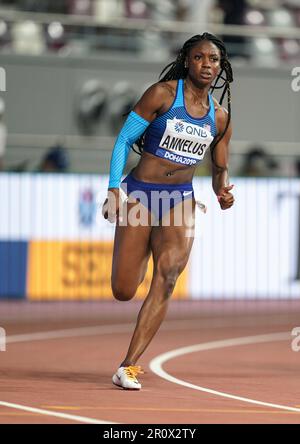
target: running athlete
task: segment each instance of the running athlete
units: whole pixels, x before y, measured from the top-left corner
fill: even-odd
[[[212,163],[212,185],[222,210],[229,209],[235,201],[231,191],[234,185],[229,185],[228,168],[229,152],[228,147],[232,132],[231,122],[230,83],[234,80],[224,43],[211,33],[194,36],[185,42],[175,61],[167,66],[160,75],[161,79],[146,91],[130,113],[116,141],[111,158],[108,196],[103,205],[102,215],[111,222],[116,222],[111,282],[113,295],[117,300],[127,301],[133,298],[146,273],[149,257],[152,252],[154,268],[150,289],[140,311],[127,354],[112,379],[114,384],[125,389],[140,390],[141,384],[136,377],[144,371],[136,363],[158,330],[166,314],[168,303],[178,278],[186,266],[193,242],[195,203],[192,181],[197,166],[203,159],[206,151],[210,148]],[[138,146],[141,157],[136,167],[121,181],[128,154],[134,143]],[[133,209],[147,215],[147,224],[122,224],[120,216]],[[224,88],[219,104],[210,93],[216,88]],[[158,192],[168,193],[176,197],[152,199]],[[176,215],[184,210],[185,215],[180,225],[175,224]],[[228,111],[221,106],[227,91]],[[168,224],[162,223],[168,215]],[[119,201],[121,194],[127,198]]]

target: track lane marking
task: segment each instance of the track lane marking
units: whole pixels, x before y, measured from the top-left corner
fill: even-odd
[[[84,416],[71,415],[69,414],[51,411],[43,409],[35,408],[23,405],[1,401],[0,402],[0,406],[15,409],[24,411],[35,414],[56,417],[62,419],[66,419],[72,421],[89,424],[117,424],[113,422],[84,417]]]
[[[122,323],[102,325],[87,327],[80,327],[36,332],[11,335],[7,335],[6,340],[7,344],[58,339],[93,336],[100,334],[114,334],[130,332],[135,326],[135,322],[131,323]],[[259,320],[262,322],[256,322],[254,326],[253,321],[253,317],[247,315],[244,317],[240,316],[241,322],[232,323],[232,319],[226,320],[221,317],[204,318],[199,321],[199,319],[185,320],[168,320],[163,323],[160,329],[160,331],[194,329],[195,325],[199,330],[209,328],[214,328],[212,329],[231,327],[229,328],[250,327],[257,327],[266,326],[265,318]],[[282,324],[283,323],[288,323],[288,319],[283,321],[269,323],[270,327]]]
[[[12,335],[7,337],[7,343],[17,343],[47,340],[69,338],[81,336],[91,336],[101,334],[110,334],[128,332],[132,331],[135,324],[133,323],[126,323],[124,324],[111,324],[99,326],[74,328],[59,330],[54,330],[43,332],[38,332],[23,334]],[[206,328],[209,326],[215,328],[232,327],[232,321],[227,321],[218,317],[216,318],[204,318],[199,326],[199,320],[174,320],[166,321],[160,331],[176,329],[191,329],[193,324],[197,324],[198,329]],[[0,401],[0,405],[12,408],[18,408],[33,413],[38,410],[37,414],[41,414],[39,409],[35,410],[31,407]],[[70,420],[76,421],[79,417],[95,423],[100,423],[113,424],[113,422],[98,420],[91,418],[86,418],[78,416],[70,415]],[[245,318],[242,323],[242,326],[248,326],[248,323],[245,324]],[[233,327],[239,328],[238,323],[235,323]],[[276,322],[269,324],[272,325],[281,324]],[[55,416],[54,412],[50,412],[51,416]],[[293,409],[299,413],[300,409]],[[253,319],[252,324],[249,322],[249,326],[253,326]],[[257,322],[255,326],[260,326]],[[214,320],[218,321],[213,324]],[[251,321],[251,316],[248,320]],[[289,337],[290,339],[290,333],[288,333]],[[269,405],[268,403],[262,405]]]
[[[279,332],[270,334],[250,336],[209,342],[175,349],[160,355],[151,360],[149,365],[152,372],[164,379],[170,382],[199,391],[222,397],[244,402],[268,407],[283,410],[300,413],[300,408],[288,406],[256,400],[249,398],[234,395],[200,386],[176,378],[165,371],[162,367],[166,362],[177,357],[183,356],[187,354],[192,353],[235,346],[256,344],[260,343],[281,341],[286,340],[290,340],[291,336],[290,332]]]
[[[41,406],[49,409],[66,410],[106,410],[104,411],[113,410],[120,411],[157,412],[170,412],[193,413],[237,413],[270,414],[277,414],[298,415],[298,412],[283,411],[265,410],[251,410],[243,408],[239,409],[201,408],[163,408],[155,407],[151,408],[147,407],[129,407],[125,406],[123,407],[107,406],[99,407],[101,406],[90,407],[86,406],[80,407],[58,406],[50,406]]]

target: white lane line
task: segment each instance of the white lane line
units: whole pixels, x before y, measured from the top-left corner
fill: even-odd
[[[36,332],[25,334],[20,334],[8,336],[6,339],[6,344],[15,343],[38,341],[56,339],[70,338],[83,336],[92,336],[100,334],[106,334],[121,333],[129,331],[133,328],[133,324],[111,324],[107,325],[88,327],[73,328],[58,330],[53,330],[41,332]]]
[[[291,411],[300,413],[300,408],[293,407],[256,400],[250,398],[242,397],[223,392],[192,384],[183,380],[176,378],[163,370],[162,366],[168,361],[177,357],[192,353],[229,347],[243,345],[290,340],[291,336],[290,332],[279,332],[281,333],[276,333],[228,339],[226,340],[214,341],[185,347],[173,350],[160,355],[153,359],[151,361],[149,365],[151,370],[160,377],[170,382],[203,392],[218,396],[236,400],[253,404],[265,406],[272,408]]]
[[[135,325],[134,323],[112,324],[97,326],[72,328],[66,329],[46,331],[12,335],[6,337],[6,344],[57,339],[92,336],[101,334],[115,334],[131,332]],[[245,318],[241,317],[241,322],[232,324],[232,320],[225,320],[222,318],[205,318],[198,320],[173,320],[165,321],[159,331],[180,330],[191,329],[196,327],[199,330],[204,329],[208,327],[213,329],[231,327],[244,327],[249,326],[253,327],[253,317]],[[261,323],[255,323],[255,327],[267,325],[264,318]],[[269,324],[270,326],[279,324],[283,321],[279,322],[273,322]]]
[[[44,409],[34,408],[27,406],[11,403],[0,401],[0,406],[29,412],[41,415],[50,416],[77,422],[89,424],[116,424],[118,423],[101,420],[89,418],[81,416],[66,414],[57,412],[49,411]]]
[[[122,324],[112,324],[99,326],[87,327],[72,328],[60,330],[53,330],[42,332],[36,332],[25,334],[20,334],[8,336],[6,339],[7,344],[37,341],[56,339],[93,336],[99,335],[124,333],[133,331],[135,324],[133,323],[126,323]],[[185,321],[168,321],[162,329],[162,330],[185,329],[191,327],[191,322]],[[211,322],[202,326],[202,328],[207,328],[211,323]],[[226,324],[222,323],[222,327],[226,326]]]
[[[41,332],[36,332],[24,334],[11,335],[6,338],[6,344],[36,341],[67,338],[92,336],[97,335],[126,333],[132,331],[135,326],[135,323],[125,323],[123,324],[111,324],[99,326],[73,328],[58,330],[53,330]],[[175,321],[166,321],[161,328],[161,330],[186,329],[191,328],[195,325],[200,328],[206,328],[212,325],[212,320],[206,320],[199,325],[199,321],[189,321],[185,320],[179,321],[173,320]],[[221,320],[215,328],[220,328],[230,326],[231,323],[227,321]]]
[[[113,324],[98,326],[73,328],[58,330],[53,330],[42,332],[36,332],[25,334],[20,334],[8,336],[6,339],[6,343],[17,343],[46,340],[78,337],[82,336],[83,337],[98,335],[124,333],[133,331],[135,324],[133,323],[125,323],[123,324]],[[207,320],[199,325],[199,321],[190,321],[184,320],[182,321],[166,321],[164,325],[161,327],[161,331],[168,330],[175,330],[192,328],[196,325],[199,329],[209,327],[213,324],[211,320]],[[231,322],[221,321],[214,328],[223,328],[231,325]]]

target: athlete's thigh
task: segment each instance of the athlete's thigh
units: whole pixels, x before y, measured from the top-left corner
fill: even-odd
[[[137,287],[140,282],[141,274],[147,265],[151,250],[150,243],[151,225],[143,226],[142,225],[132,226],[130,224],[124,225],[120,224],[117,220],[115,232],[112,268],[112,279],[115,283],[117,281],[131,288]],[[133,205],[128,203],[129,210]]]
[[[151,247],[153,255],[154,267],[156,267],[159,261],[163,261],[166,266],[171,268],[177,264],[181,272],[188,260],[193,243],[194,238],[195,218],[195,199],[189,199],[178,204],[167,214],[163,217],[159,226],[153,227],[153,230],[151,234]]]

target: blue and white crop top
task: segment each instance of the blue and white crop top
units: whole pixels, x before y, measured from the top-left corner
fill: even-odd
[[[210,146],[214,138],[217,134],[215,119],[215,111],[214,102],[212,97],[209,93],[209,110],[205,116],[201,118],[194,118],[186,111],[184,100],[184,84],[183,79],[179,79],[177,85],[176,96],[172,105],[169,110],[152,121],[145,133],[145,138],[144,151],[176,163],[190,166],[195,165],[203,160],[206,151]]]

